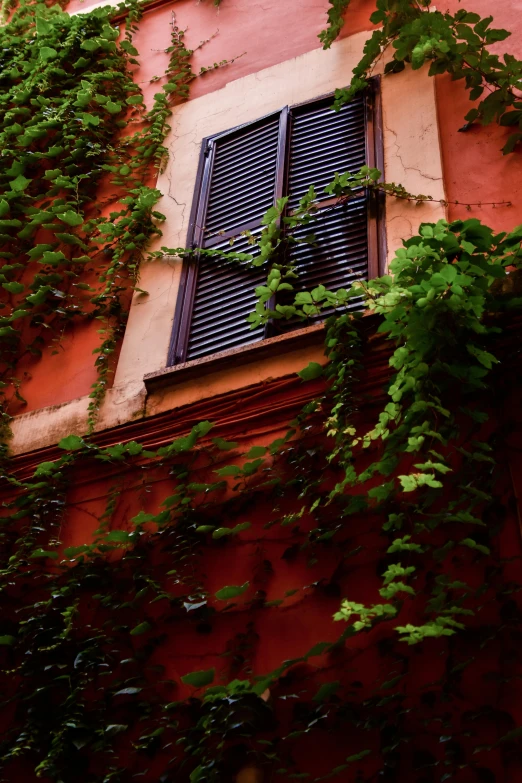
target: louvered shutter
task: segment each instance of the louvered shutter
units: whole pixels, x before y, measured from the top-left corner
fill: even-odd
[[[196,224],[194,230],[195,247],[220,249],[226,252],[251,252],[251,247],[246,236],[240,234],[247,229],[254,234],[259,234],[262,216],[274,203],[280,181],[278,177],[278,157],[283,139],[283,114],[279,112],[265,119],[210,140],[207,144],[202,186],[196,213]],[[191,297],[192,308],[185,306],[185,317],[189,320],[188,337],[173,356],[175,362],[191,360],[231,348],[255,342],[264,338],[264,328],[251,329],[245,317],[254,309],[256,299],[254,288],[266,281],[266,269],[250,268],[202,254],[194,262]]]
[[[288,109],[206,141],[200,167],[197,191],[192,213],[189,240],[195,252],[191,260],[184,265],[169,357],[171,365],[258,341],[271,334],[294,329],[304,325],[300,320],[276,320],[266,328],[251,330],[246,318],[256,305],[255,287],[266,282],[266,271],[198,253],[198,249],[216,248],[224,251],[251,252],[252,247],[243,233],[246,229],[259,236],[263,214],[282,195],[289,195],[288,210],[294,209],[311,184],[315,187],[319,208],[313,223],[295,230],[294,237],[303,240],[313,234],[314,241],[288,245],[286,252],[299,271],[299,280],[294,282],[294,289],[311,291],[321,283],[331,290],[350,287],[354,281],[378,274],[379,260],[386,252],[377,229],[381,206],[374,195],[362,192],[345,203],[337,203],[323,190],[337,172],[358,171],[365,163],[382,169],[382,152],[378,130],[378,92],[374,85],[336,113],[331,108],[331,97]],[[362,306],[360,300],[351,300],[350,309]],[[290,303],[278,296],[278,303]]]
[[[293,283],[297,291],[311,290],[322,282],[329,290],[349,288],[354,281],[368,278],[368,196],[364,193],[346,203],[332,206],[331,196],[324,193],[324,187],[334,179],[335,173],[357,172],[367,161],[366,126],[366,96],[361,94],[337,113],[331,109],[331,99],[320,103],[316,102],[292,110],[290,114],[290,131],[288,175],[289,209],[296,208],[301,197],[307,192],[310,185],[314,186],[320,209],[312,223],[293,232],[296,239],[303,240],[311,235],[315,238],[313,244],[303,243],[289,246],[289,258],[296,265],[299,279]],[[303,325],[302,321],[275,322],[274,327],[276,331],[286,331]],[[352,300],[351,308],[360,307],[360,300]]]

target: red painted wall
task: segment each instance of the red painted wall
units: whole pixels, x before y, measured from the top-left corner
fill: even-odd
[[[287,492],[279,509],[266,489],[242,513],[252,526],[232,539],[216,540],[204,535],[184,565],[164,541],[135,572],[150,575],[172,593],[186,590],[172,570],[194,574],[195,582],[208,592],[207,604],[215,614],[194,607],[181,612],[164,600],[147,606],[151,631],[133,638],[127,632],[137,621],[132,604],[117,614],[127,645],[121,658],[144,657],[147,675],[146,684],[140,666],[119,664],[120,649],[112,650],[113,670],[98,686],[108,697],[113,681],[136,676],[144,691],[138,698],[154,701],[164,683],[163,699],[173,701],[189,698],[194,690],[179,680],[189,672],[216,667],[216,682],[267,674],[284,662],[304,655],[319,642],[334,642],[346,626],[331,619],[344,595],[367,604],[377,602],[388,538],[380,534],[382,519],[376,514],[353,515],[335,540],[318,547],[305,546],[307,524],[267,527],[267,523],[299,508],[297,493]],[[390,780],[411,783],[440,783],[447,748],[453,783],[516,783],[521,768],[518,753],[496,743],[522,721],[522,702],[513,680],[507,688],[501,678],[515,673],[520,660],[505,639],[511,626],[509,616],[499,626],[496,577],[493,570],[481,600],[482,608],[478,617],[468,619],[470,630],[461,637],[410,647],[390,640],[390,624],[377,625],[369,634],[360,634],[335,651],[297,664],[270,689],[280,735],[296,725],[296,698],[310,701],[323,682],[337,680],[348,709],[347,724],[327,723],[291,741],[292,770],[321,776],[362,748],[372,751],[365,759],[330,779],[336,783],[373,782],[380,769],[379,749],[384,741],[377,726],[357,725],[357,714],[365,714],[364,701],[376,696],[386,705],[389,681],[405,674],[400,686],[403,729],[411,738],[400,750],[400,763]],[[168,443],[205,417],[217,423],[211,434],[238,442],[241,452],[285,434],[288,420],[323,389],[320,380],[304,385],[296,378],[194,405],[96,436],[100,447],[134,439],[152,450]],[[85,543],[97,527],[111,493],[116,489],[116,507],[110,527],[133,530],[132,517],[141,510],[157,514],[165,497],[175,492],[176,481],[164,466],[143,475],[138,458],[133,468],[84,460],[73,473],[60,535],[64,547]],[[509,467],[520,484],[520,460],[516,450],[522,436],[520,416],[503,418],[512,407],[506,403],[493,412],[488,428],[512,429],[507,445],[496,454],[502,467],[495,493],[508,511],[494,553],[507,561],[503,584],[519,583],[520,542]],[[165,736],[165,749],[154,756],[132,750],[126,736],[117,747],[119,757],[128,763],[123,783],[138,779],[151,783],[161,780],[170,757],[180,758],[181,749],[173,750]],[[368,346],[359,393],[367,401],[356,420],[359,426],[374,419],[375,411],[369,392],[386,372],[387,356],[381,341]],[[475,589],[481,588],[482,564],[473,552],[460,547],[448,560],[447,568]],[[84,591],[74,637],[91,636],[104,621],[103,609],[91,609],[88,585]],[[56,449],[19,458],[13,463],[19,478],[28,477],[38,462],[56,458]],[[130,601],[142,583],[132,583],[133,561],[121,562],[121,552],[110,556],[120,562],[117,579],[129,588],[122,598]],[[191,481],[213,482],[216,467],[231,460],[230,452],[215,463],[198,459]],[[475,766],[458,769],[446,743],[478,749]],[[239,585],[249,581],[248,591],[227,608],[213,594],[226,584]],[[6,772],[22,783],[36,783],[29,762],[15,763]],[[423,622],[417,601],[407,597],[399,622]],[[450,696],[439,693],[438,679],[448,677],[447,668],[455,668]],[[147,721],[137,710],[132,737],[147,731]],[[423,778],[422,758],[439,760],[437,770]],[[399,701],[374,709],[374,720],[399,708]],[[187,783],[190,768],[175,766],[172,780]],[[478,655],[475,628],[486,638],[488,626],[495,630]],[[5,615],[17,617],[17,605],[2,597]],[[119,708],[129,697],[110,696],[116,723]],[[219,508],[199,515],[198,524],[215,521]],[[265,775],[264,783],[287,783],[288,775]],[[452,533],[457,539],[467,534],[466,526],[453,524]],[[312,461],[315,436],[307,435],[307,444]],[[224,504],[219,522],[231,524]],[[335,518],[335,506],[324,509],[325,517]],[[217,500],[224,503],[232,494],[229,488]],[[493,770],[495,778],[479,776],[483,770]],[[226,776],[221,783],[237,783],[237,778]],[[4,712],[5,730],[13,716]],[[513,403],[520,397],[520,387],[513,391]],[[94,766],[94,770],[102,780],[104,769]],[[429,579],[429,566],[418,578]],[[55,654],[50,652],[50,678]],[[263,601],[281,602],[268,607]],[[460,674],[460,664],[470,663]],[[164,667],[154,676],[155,666]]]

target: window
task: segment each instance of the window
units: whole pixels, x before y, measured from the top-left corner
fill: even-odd
[[[320,207],[312,228],[297,229],[305,236],[312,231],[318,243],[292,245],[290,252],[299,273],[296,290],[311,290],[321,282],[333,290],[378,274],[381,237],[378,225],[381,208],[374,195],[362,194],[343,204],[334,205],[324,189],[337,172],[356,171],[365,163],[382,169],[377,86],[376,82],[337,113],[331,110],[332,97],[285,108],[264,118],[203,140],[203,145],[187,245],[195,251],[190,259],[184,262],[169,357],[171,365],[199,358],[228,349],[253,343],[304,324],[279,321],[252,330],[246,318],[257,302],[254,289],[266,280],[265,268],[240,268],[236,262],[227,262],[216,257],[198,256],[198,248],[212,248],[238,252],[252,252],[252,247],[242,232],[260,233],[262,216],[278,197],[289,195],[288,210],[295,207],[310,185],[314,185]]]

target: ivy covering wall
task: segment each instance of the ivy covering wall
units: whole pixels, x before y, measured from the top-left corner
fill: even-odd
[[[280,262],[279,250],[297,225],[314,223],[314,194],[311,190],[294,214],[287,215],[283,199],[266,215],[256,264],[267,263],[267,279],[251,322],[330,312],[325,331],[326,369],[315,363],[244,407],[245,426],[232,423],[220,401],[192,411],[182,422],[171,416],[116,442],[72,433],[35,469],[3,453],[2,560],[0,601],[1,757],[3,780],[96,781],[360,781],[516,781],[520,775],[520,545],[511,464],[519,385],[521,228],[497,235],[476,218],[425,225],[396,254],[387,276],[347,291],[328,292],[324,286],[296,295],[294,303],[268,311],[265,304],[282,285],[290,293],[294,270]],[[106,331],[98,355],[99,380],[92,392],[92,421],[110,377],[110,358],[124,327],[128,292],[137,282],[138,266],[161,221],[151,177],[163,160],[170,103],[185,96],[193,75],[182,31],[174,27],[169,68],[150,112],[131,74],[138,55],[132,39],[141,14],[134,4],[70,17],[55,6],[23,3],[1,29],[1,271],[5,299],[0,330],[6,394],[23,394],[15,372],[25,352],[39,352],[67,324],[98,318]],[[475,14],[430,12],[428,1],[378,0],[373,34],[348,92],[338,91],[339,104],[363,86],[384,47],[395,50],[385,78],[429,61],[431,75],[449,72],[479,101],[465,122],[519,125],[519,60],[490,54],[488,46],[509,36]],[[365,187],[383,191],[387,197],[426,201],[368,168],[338,175],[329,191],[342,200]],[[92,540],[69,545],[85,496],[91,503]],[[328,47],[340,31],[348,2],[333,0],[322,42]],[[348,298],[362,295],[373,312],[368,318],[343,312]],[[517,166],[517,130],[503,150]],[[123,36],[110,20],[115,13],[127,15]],[[286,580],[293,584],[280,595],[272,589]],[[258,423],[261,408],[270,426]],[[292,630],[307,644],[294,644]]]

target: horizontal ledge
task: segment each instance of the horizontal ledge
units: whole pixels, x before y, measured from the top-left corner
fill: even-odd
[[[181,383],[187,380],[240,365],[247,364],[273,356],[277,356],[292,350],[322,343],[324,339],[324,322],[260,341],[256,343],[227,350],[194,360],[162,369],[144,376],[144,381],[147,391],[151,392],[159,388],[177,383]]]

